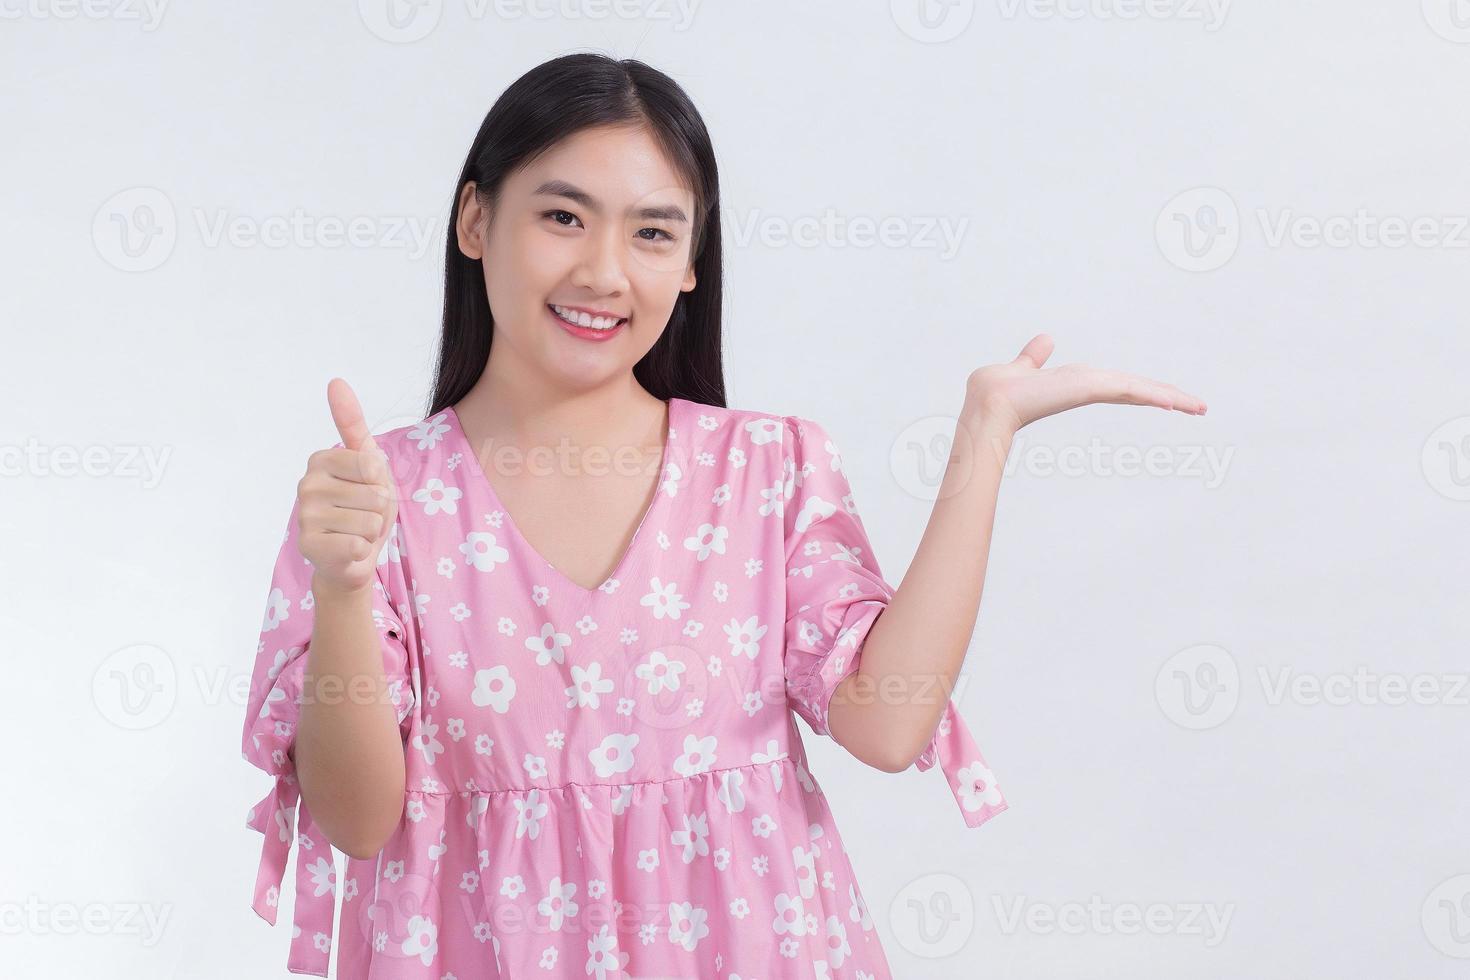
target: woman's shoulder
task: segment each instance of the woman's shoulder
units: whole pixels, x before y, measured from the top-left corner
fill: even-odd
[[[719,406],[687,399],[680,399],[686,403],[688,421],[695,440],[706,445],[722,439],[734,447],[748,448],[770,446],[779,452],[783,445],[788,445],[806,420],[779,412],[748,406]]]

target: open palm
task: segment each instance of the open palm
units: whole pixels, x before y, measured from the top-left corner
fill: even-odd
[[[1206,414],[1206,403],[1173,385],[1122,372],[1073,363],[1049,368],[1042,367],[1055,347],[1050,336],[1044,332],[1033,337],[1012,362],[983,366],[969,374],[966,399],[995,421],[1015,431],[1035,420],[1088,404],[1107,403],[1153,406],[1199,415]]]

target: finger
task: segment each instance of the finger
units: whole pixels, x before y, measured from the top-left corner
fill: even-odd
[[[1150,406],[1202,414],[1205,408],[1203,401],[1182,391],[1175,386],[1139,376],[1122,372],[1099,370],[1098,375],[1101,382],[1104,397],[1100,400],[1116,403]]]
[[[326,507],[323,511],[316,529],[330,533],[359,536],[370,543],[375,543],[381,536],[386,527],[386,519],[382,514],[370,511],[336,507]]]
[[[361,452],[339,447],[313,452],[314,468],[329,477],[358,484],[369,484],[381,486],[391,485],[387,459],[380,452]]]
[[[1048,334],[1042,333],[1032,338],[1025,346],[1014,361],[1018,363],[1025,363],[1034,368],[1039,368],[1049,358],[1054,348],[1054,343]]]
[[[386,513],[387,505],[391,497],[382,486],[375,483],[366,484],[348,480],[334,480],[329,484],[324,484],[318,499],[330,506],[370,513]]]
[[[373,543],[358,535],[316,530],[303,534],[300,547],[303,553],[314,555],[314,564],[343,565],[367,560],[373,549]]]
[[[359,401],[348,383],[340,378],[333,378],[328,384],[328,401],[335,425],[345,448],[353,450],[378,449],[366,424]]]

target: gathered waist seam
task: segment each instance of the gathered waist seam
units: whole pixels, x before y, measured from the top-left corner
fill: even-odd
[[[524,793],[533,790],[550,791],[574,788],[587,788],[600,787],[612,789],[642,785],[652,785],[689,780],[704,776],[710,776],[742,769],[754,769],[779,764],[794,766],[797,762],[789,750],[779,757],[762,762],[752,762],[734,766],[714,768],[686,776],[676,775],[662,779],[649,779],[612,783],[571,781],[549,786],[534,785],[523,787],[508,787],[454,791],[447,790],[433,791],[405,788],[406,795],[433,797],[461,797],[486,796],[503,793]]]

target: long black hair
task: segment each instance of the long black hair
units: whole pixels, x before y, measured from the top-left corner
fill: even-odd
[[[711,142],[702,118],[682,88],[665,74],[635,59],[617,60],[599,53],[576,53],[549,60],[525,73],[506,89],[482,121],[456,184],[447,231],[442,331],[429,414],[435,415],[465,396],[484,372],[495,328],[481,263],[460,252],[457,236],[460,194],[467,181],[475,181],[478,199],[493,211],[505,178],[524,162],[584,128],[620,124],[643,125],[694,191],[694,208],[691,252],[697,283],[692,290],[680,293],[662,336],[633,368],[638,383],[660,400],[677,397],[725,408],[721,338],[722,270],[718,174]]]

